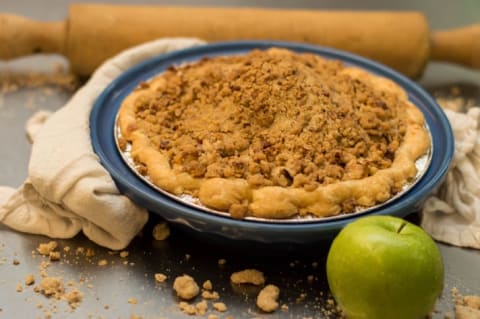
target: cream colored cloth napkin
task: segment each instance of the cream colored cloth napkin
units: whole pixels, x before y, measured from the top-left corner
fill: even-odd
[[[18,231],[45,235],[55,238],[70,238],[82,231],[90,239],[100,245],[113,249],[121,249],[127,246],[134,236],[142,229],[148,218],[148,214],[144,209],[137,206],[126,197],[120,194],[110,176],[100,163],[92,148],[89,134],[89,117],[94,101],[110,82],[130,67],[150,57],[182,48],[203,44],[201,40],[193,39],[173,38],[158,40],[127,50],[103,64],[93,75],[86,85],[79,90],[63,108],[51,115],[45,112],[36,113],[27,124],[27,134],[33,143],[28,172],[28,178],[19,189],[0,187],[0,222]]]
[[[449,171],[444,182],[434,194],[426,202],[423,207],[421,226],[436,240],[458,246],[475,248],[480,249],[480,107],[473,107],[466,113],[459,113],[449,110],[445,111],[453,129],[455,140],[455,151],[453,160]]]

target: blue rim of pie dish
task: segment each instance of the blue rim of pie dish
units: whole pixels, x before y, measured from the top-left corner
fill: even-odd
[[[356,55],[335,49],[293,42],[267,41],[237,41],[233,42],[220,42],[183,49],[153,57],[140,63],[126,71],[113,81],[100,95],[95,102],[90,115],[90,131],[93,148],[103,165],[111,175],[120,191],[139,205],[173,223],[182,225],[192,230],[231,239],[268,243],[281,243],[306,244],[331,239],[349,222],[366,215],[388,215],[402,217],[419,210],[424,200],[443,180],[447,172],[453,156],[454,148],[453,134],[449,122],[441,108],[429,94],[413,81],[384,65]],[[375,74],[389,78],[405,89],[411,101],[423,112],[432,137],[433,151],[430,167],[419,182],[402,196],[388,204],[363,214],[347,215],[343,219],[285,224],[234,219],[218,215],[211,214],[181,203],[162,194],[150,186],[133,173],[123,160],[117,148],[113,134],[117,111],[125,97],[140,83],[160,73],[170,66],[193,62],[205,57],[244,54],[254,49],[267,49],[273,47],[285,48],[300,53],[313,53],[328,59],[340,60],[349,65],[357,66]]]

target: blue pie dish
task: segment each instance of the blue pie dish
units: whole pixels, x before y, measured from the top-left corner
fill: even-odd
[[[99,157],[103,166],[109,171],[120,191],[139,205],[173,223],[181,225],[185,228],[211,236],[219,236],[230,239],[267,243],[280,243],[307,244],[331,239],[347,224],[365,215],[388,215],[402,217],[419,210],[425,199],[443,180],[448,170],[454,152],[454,142],[451,127],[444,113],[432,97],[414,82],[393,70],[376,62],[340,50],[298,43],[267,41],[238,41],[215,43],[181,50],[157,56],[145,61],[126,71],[109,85],[96,100],[90,116],[90,133],[94,150]],[[430,165],[419,181],[404,194],[397,199],[376,209],[360,214],[348,215],[332,220],[292,223],[278,223],[265,221],[237,220],[227,217],[208,213],[200,209],[184,204],[161,193],[136,175],[124,161],[117,148],[114,131],[117,112],[124,98],[140,83],[160,73],[172,65],[193,62],[205,57],[245,54],[254,49],[267,49],[271,47],[279,47],[302,53],[313,53],[328,59],[342,60],[345,64],[356,66],[392,80],[402,87],[408,94],[410,101],[423,112],[431,134],[433,147]]]

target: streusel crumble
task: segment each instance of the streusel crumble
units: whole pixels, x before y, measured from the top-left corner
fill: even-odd
[[[202,205],[229,213],[236,219],[249,215],[268,218],[288,218],[298,214],[303,215],[327,216],[354,211],[357,206],[368,207],[387,200],[400,190],[404,184],[416,174],[415,160],[427,151],[430,141],[424,126],[424,116],[408,99],[403,89],[390,81],[337,61],[327,60],[312,54],[298,54],[287,50],[274,48],[266,51],[255,50],[246,55],[206,58],[196,63],[170,68],[149,82],[143,83],[124,101],[119,114],[119,124],[123,138],[132,144],[132,155],[142,174],[146,175],[160,188],[177,195],[187,193],[199,198]]]

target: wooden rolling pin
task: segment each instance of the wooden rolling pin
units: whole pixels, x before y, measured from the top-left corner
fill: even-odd
[[[290,10],[239,8],[173,7],[156,6],[81,4],[75,4],[70,7],[67,21],[55,22],[39,22],[8,14],[0,14],[0,59],[9,59],[34,53],[57,53],[65,55],[70,62],[72,71],[80,75],[89,75],[101,62],[128,47],[157,38],[182,36],[187,37],[197,37],[209,41],[245,39],[267,39],[305,42],[338,48],[356,53],[384,63],[411,77],[419,77],[429,59],[456,63],[476,68],[480,68],[480,24],[473,26],[431,34],[425,17],[419,12],[389,12]]]

